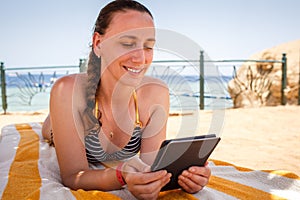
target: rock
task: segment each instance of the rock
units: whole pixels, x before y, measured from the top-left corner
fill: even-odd
[[[235,108],[244,107],[274,106],[281,104],[281,90],[282,68],[282,63],[252,62],[245,62],[238,70],[236,74],[236,78],[232,79],[228,84],[228,90],[233,102]],[[284,91],[286,98],[287,104],[298,104],[299,83],[300,53],[300,40],[296,40],[273,47],[262,51],[250,57],[249,60],[273,60],[282,61],[282,53],[286,53],[287,61],[287,83],[286,88]]]

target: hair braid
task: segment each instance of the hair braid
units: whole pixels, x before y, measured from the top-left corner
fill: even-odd
[[[94,113],[95,105],[95,101],[97,94],[97,90],[100,84],[101,70],[101,59],[97,57],[93,50],[92,50],[89,55],[88,65],[87,70],[87,75],[86,96],[87,106],[83,113],[84,121],[84,126],[85,130],[88,134],[91,130],[95,130],[99,128],[101,125],[98,119],[99,119],[100,116],[95,117]]]

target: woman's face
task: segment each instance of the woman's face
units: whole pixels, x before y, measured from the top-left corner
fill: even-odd
[[[114,80],[119,81],[124,84],[133,85],[133,86],[139,83],[143,77],[152,61],[153,57],[153,48],[155,41],[155,32],[153,20],[149,14],[132,10],[128,10],[125,12],[118,12],[114,14],[110,24],[104,35],[96,34],[94,37],[95,53],[101,56],[102,72],[102,76],[106,74],[113,77]]]

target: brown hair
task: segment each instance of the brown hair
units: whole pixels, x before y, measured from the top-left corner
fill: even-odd
[[[95,108],[95,100],[97,96],[98,87],[100,86],[101,66],[101,58],[97,57],[97,56],[92,49],[89,55],[87,71],[88,78],[86,90],[86,94],[87,106],[83,113],[83,117],[85,130],[86,134],[87,134],[92,130],[98,129],[102,125],[99,121],[101,114],[95,117],[93,111]],[[102,8],[97,18],[94,29],[94,33],[96,32],[100,34],[100,35],[104,35],[106,31],[110,24],[114,14],[118,12],[125,12],[128,10],[133,10],[141,12],[145,12],[149,14],[153,18],[152,14],[146,7],[139,3],[135,1],[131,0],[115,0],[106,5],[104,8]]]

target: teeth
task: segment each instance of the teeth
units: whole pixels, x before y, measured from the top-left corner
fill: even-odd
[[[133,73],[139,73],[143,70],[141,69],[136,69],[128,68],[127,66],[127,70]]]

